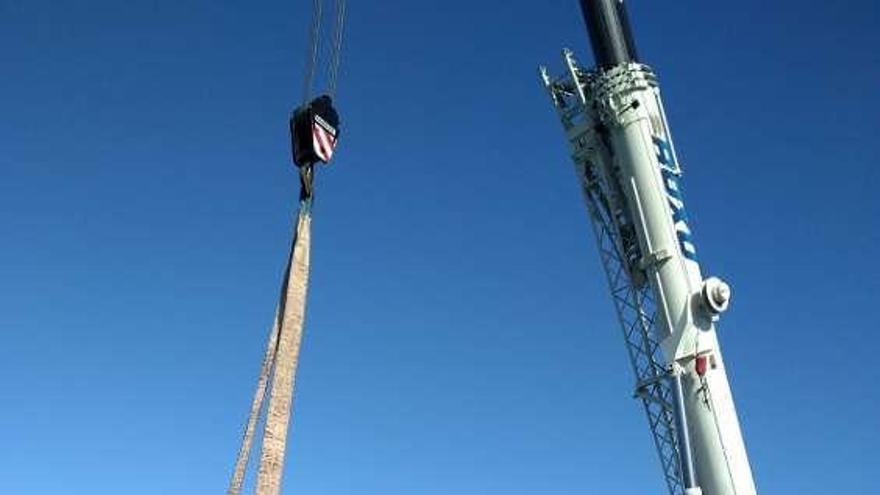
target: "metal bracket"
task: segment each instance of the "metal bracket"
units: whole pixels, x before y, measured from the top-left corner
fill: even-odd
[[[643,270],[647,270],[647,269],[658,265],[664,261],[673,257],[673,254],[667,249],[663,248],[645,255],[639,262],[639,267]]]

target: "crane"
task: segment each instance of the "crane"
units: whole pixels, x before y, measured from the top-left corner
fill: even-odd
[[[635,394],[643,405],[670,495],[755,495],[756,490],[714,324],[729,305],[732,290],[722,279],[702,275],[682,193],[682,169],[678,161],[660,95],[658,79],[650,67],[640,62],[623,0],[579,0],[597,67],[584,69],[570,50],[563,50],[564,73],[554,79],[543,66],[539,72],[563,126],[582,191],[635,378]]]
[[[327,90],[313,98],[312,89],[319,53],[323,0],[314,0],[308,57],[305,73],[303,102],[291,115],[289,125],[293,161],[298,171],[300,184],[299,205],[289,254],[273,324],[268,339],[253,400],[227,493],[229,495],[239,495],[242,490],[258,422],[265,415],[261,440],[262,444],[255,488],[256,495],[278,495],[281,491],[281,485],[294,399],[295,380],[303,334],[310,267],[311,227],[315,168],[320,163],[326,164],[330,162],[339,138],[340,118],[333,103],[340,56],[345,12],[345,0],[335,0],[336,19],[327,74]],[[268,390],[269,396],[268,406],[264,409],[264,401]]]

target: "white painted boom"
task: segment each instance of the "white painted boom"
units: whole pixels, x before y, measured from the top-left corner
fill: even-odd
[[[702,277],[680,187],[682,171],[677,160],[655,76],[649,67],[637,62],[622,4],[619,0],[582,1],[599,68],[589,71],[580,69],[570,52],[564,53],[568,74],[553,81],[544,70],[542,75],[566,130],[576,167],[583,184],[597,234],[609,229],[614,261],[628,278],[631,292],[650,289],[655,311],[643,308],[639,299],[635,297],[636,313],[649,315],[651,326],[645,328],[644,344],[626,342],[637,347],[631,359],[649,359],[657,376],[657,364],[663,365],[663,376],[648,377],[644,363],[634,362],[638,378],[637,391],[646,402],[645,392],[653,380],[664,380],[671,385],[653,389],[648,398],[661,404],[661,413],[649,416],[665,472],[669,473],[669,458],[677,460],[677,482],[668,482],[671,494],[748,495],[757,494],[714,325],[729,303],[730,289],[721,279]],[[657,423],[674,432],[673,453],[667,451]],[[600,250],[608,272],[609,256],[600,237]]]

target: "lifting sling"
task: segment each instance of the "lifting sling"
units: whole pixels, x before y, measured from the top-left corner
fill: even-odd
[[[322,0],[314,0],[312,25],[304,85],[304,99],[302,105],[294,111],[290,119],[290,128],[293,159],[300,176],[299,209],[275,317],[269,336],[248,418],[227,494],[241,495],[257,428],[261,415],[265,412],[262,436],[262,443],[255,489],[256,495],[276,495],[280,494],[289,426],[292,413],[296,373],[303,333],[310,264],[311,210],[312,206],[315,164],[328,163],[332,157],[339,135],[339,118],[332,101],[336,86],[346,0],[335,0],[336,19],[327,76],[327,91],[314,99],[311,93],[319,51]],[[267,390],[269,395],[268,406],[263,410]]]

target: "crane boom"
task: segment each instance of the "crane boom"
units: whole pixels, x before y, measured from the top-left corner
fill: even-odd
[[[643,400],[670,494],[752,495],[756,492],[714,324],[730,302],[730,287],[715,276],[703,279],[687,217],[681,187],[681,171],[672,141],[655,74],[649,66],[639,63],[623,0],[580,0],[597,67],[588,71],[579,66],[570,50],[563,53],[568,73],[552,80],[544,67],[541,74],[564,127],[583,190],[636,378],[636,394]]]

